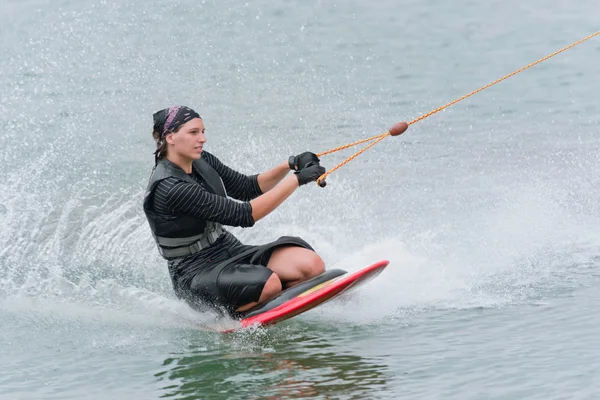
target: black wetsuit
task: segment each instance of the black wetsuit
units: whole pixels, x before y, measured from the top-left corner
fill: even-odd
[[[296,237],[282,237],[274,242],[259,246],[244,245],[231,233],[225,232],[216,242],[196,253],[167,260],[174,289],[178,297],[186,299],[190,305],[199,310],[206,309],[206,305],[223,308],[233,316],[238,307],[258,300],[265,284],[273,272],[265,267],[273,250],[278,246],[291,245],[312,249],[305,241]],[[262,194],[256,175],[246,176],[226,166],[215,156],[203,150],[202,157],[220,176],[229,197],[216,196],[205,183],[201,175],[194,169],[190,176],[199,184],[194,184],[172,177],[160,181],[153,191],[152,207],[158,218],[168,218],[174,215],[187,214],[203,220],[232,226],[253,227],[252,208],[249,201]]]

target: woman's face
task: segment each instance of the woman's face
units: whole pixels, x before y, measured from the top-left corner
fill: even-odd
[[[195,160],[200,159],[204,143],[206,143],[206,138],[204,133],[205,129],[202,119],[198,118],[194,118],[181,126],[177,132],[171,133],[166,136],[167,143],[170,144],[169,152],[177,153],[181,157],[191,160]]]

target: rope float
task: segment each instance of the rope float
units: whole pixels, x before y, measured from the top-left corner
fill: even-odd
[[[594,33],[542,58],[488,84],[474,91],[452,101],[425,114],[408,122],[400,122],[395,124],[385,133],[351,143],[317,154],[318,157],[348,148],[353,146],[372,141],[369,145],[349,157],[322,175],[317,180],[317,184],[321,187],[325,187],[326,183],[325,178],[329,175],[384,139],[389,136],[398,136],[405,132],[409,126],[461,101],[492,86],[546,60],[575,46],[600,34],[600,30]]]

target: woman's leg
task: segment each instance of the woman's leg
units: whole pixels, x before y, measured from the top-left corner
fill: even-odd
[[[241,312],[248,310],[274,297],[281,292],[283,288],[288,288],[325,272],[325,266],[323,260],[314,251],[296,246],[283,246],[275,249],[270,257],[267,267],[274,272],[269,278],[264,286],[258,301],[249,303],[239,307],[236,311]]]
[[[282,291],[282,283],[277,274],[273,272],[265,284],[262,290],[259,300],[255,302],[251,302],[241,306],[236,309],[237,312],[242,312],[250,309],[255,306],[268,300],[274,297]]]
[[[287,288],[319,275],[325,272],[325,266],[323,261],[320,256],[311,250],[296,246],[282,246],[276,248],[272,253],[268,262],[267,267],[277,274],[284,288]]]

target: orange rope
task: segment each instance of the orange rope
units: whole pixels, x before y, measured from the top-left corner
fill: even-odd
[[[409,126],[430,116],[442,110],[492,86],[527,69],[540,63],[558,54],[600,34],[600,30],[594,33],[532,63],[488,84],[470,93],[452,101],[413,120],[407,123]],[[328,154],[366,142],[375,140],[369,145],[348,158],[318,178],[317,183],[320,184],[330,174],[358,156],[368,149],[381,141],[390,134],[389,130],[388,132],[339,147],[320,153],[316,156],[320,156]]]
[[[317,154],[318,157],[342,150],[353,146],[377,139],[387,136],[388,132],[383,134],[379,135],[369,138],[361,140],[348,144]]]

